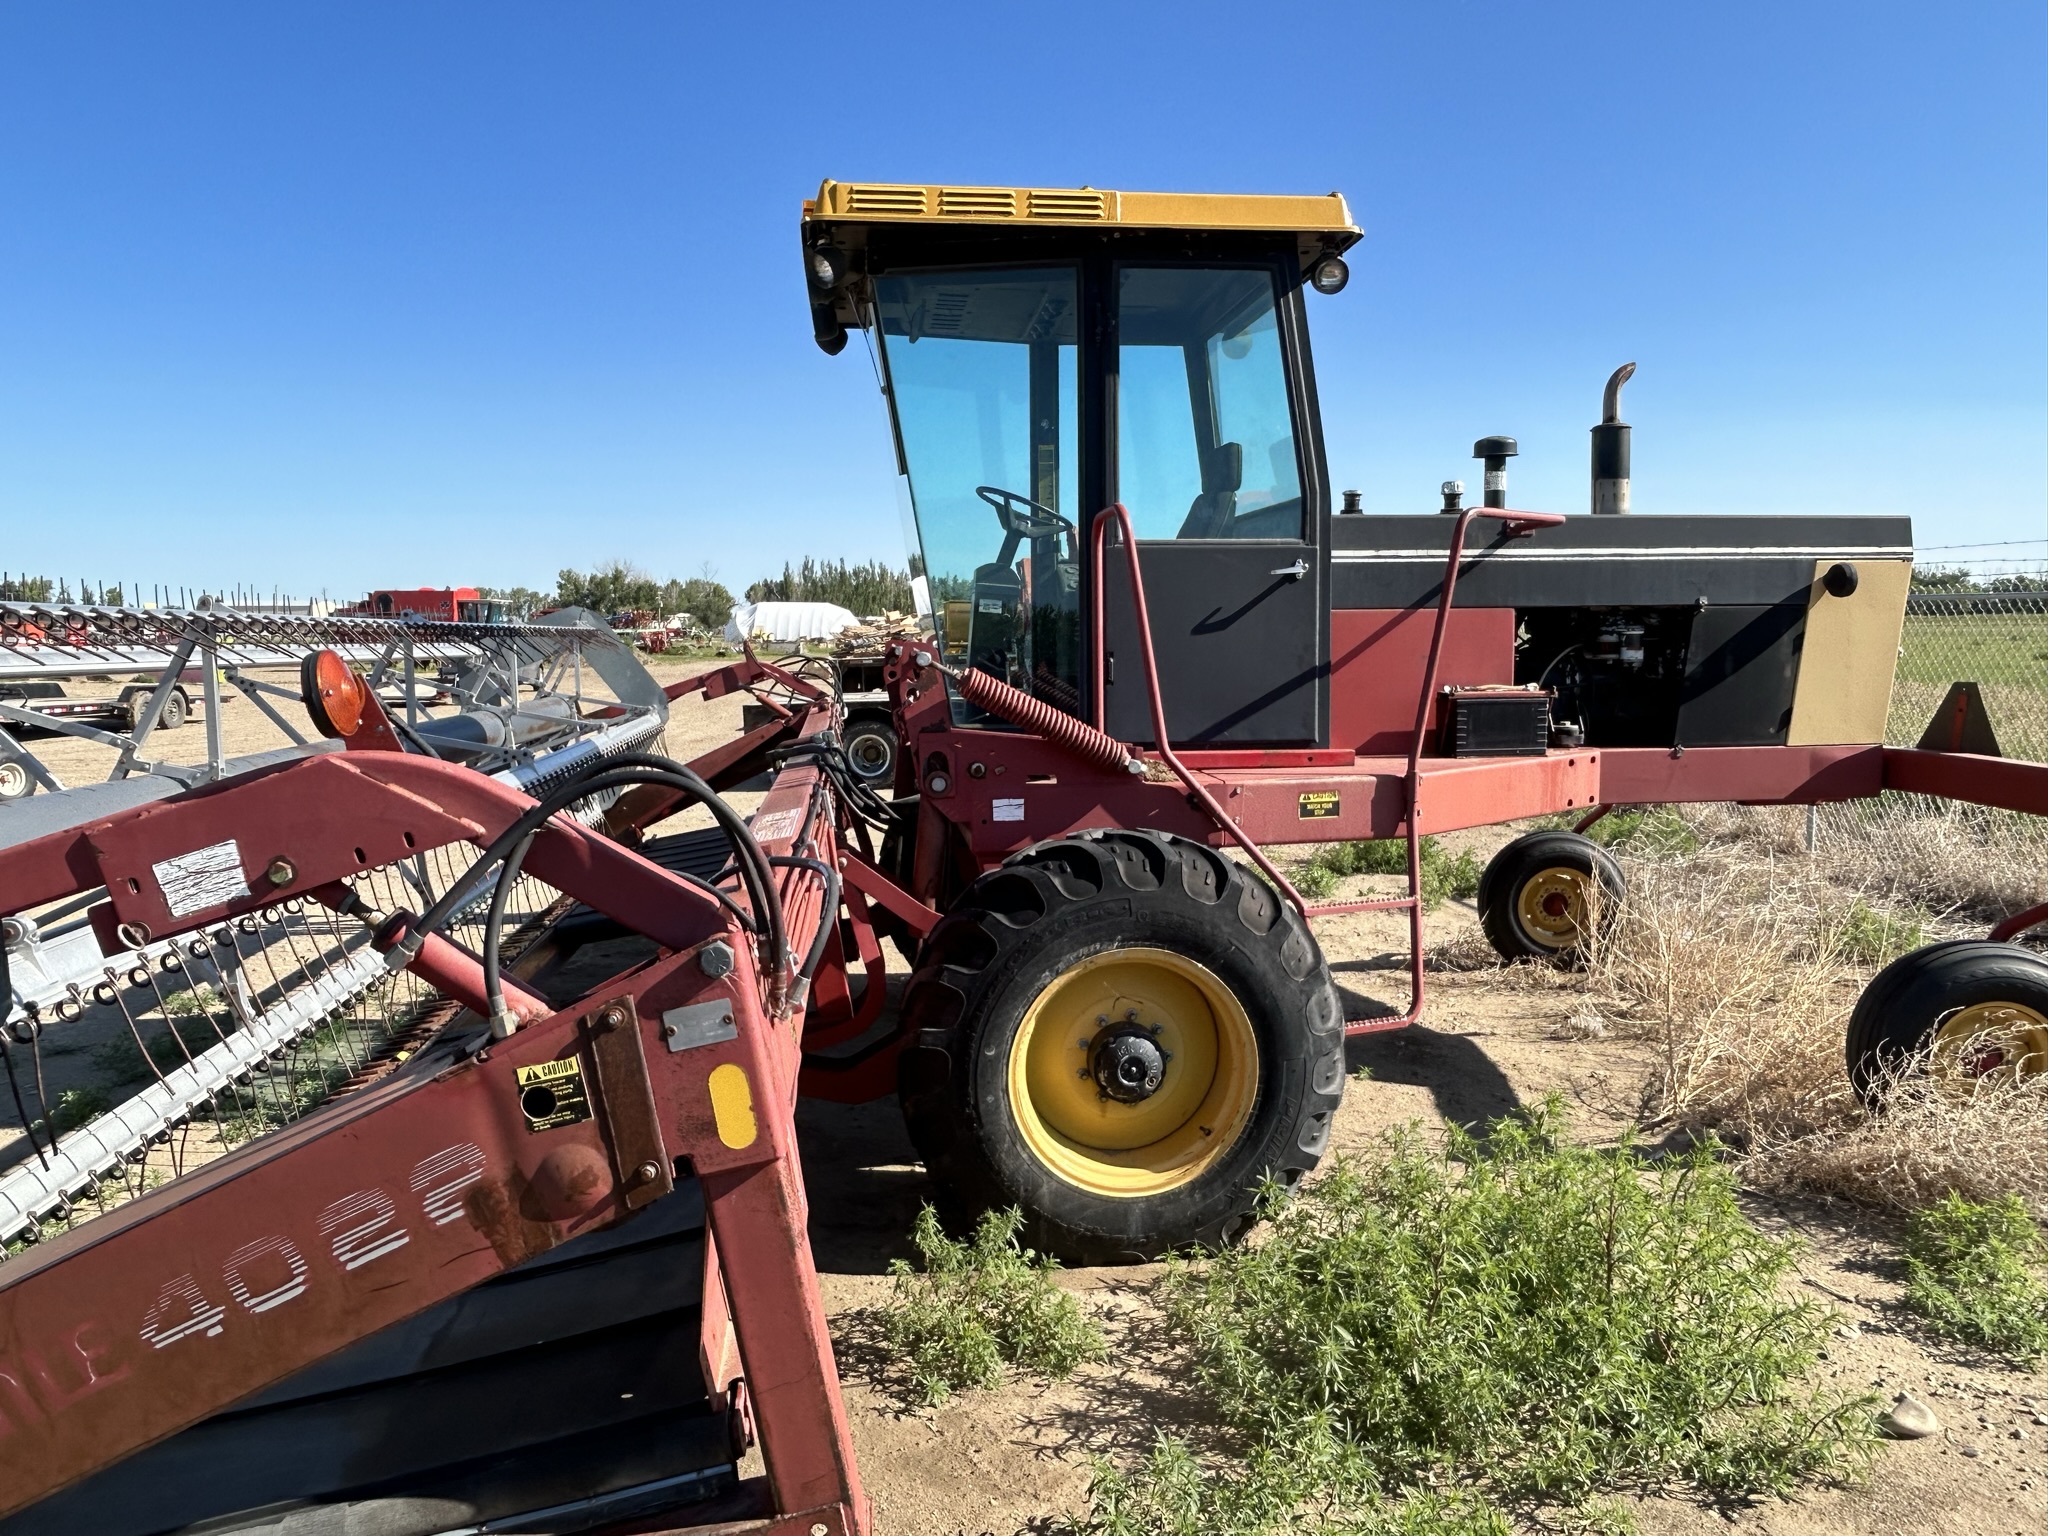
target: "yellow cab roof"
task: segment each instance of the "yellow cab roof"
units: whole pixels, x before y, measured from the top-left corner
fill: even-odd
[[[1091,188],[1031,188],[824,181],[816,198],[803,203],[804,223],[1002,225],[1081,228],[1110,226],[1129,230],[1264,231],[1318,236],[1326,249],[1344,249],[1361,235],[1341,194],[1304,195],[1124,192]]]

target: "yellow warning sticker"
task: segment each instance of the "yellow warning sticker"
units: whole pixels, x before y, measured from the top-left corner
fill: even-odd
[[[738,1150],[751,1146],[757,1138],[758,1130],[750,1084],[743,1067],[729,1062],[715,1067],[708,1077],[708,1089],[713,1109],[715,1125],[720,1139],[727,1147]]]
[[[538,1132],[588,1120],[592,1113],[579,1057],[573,1057],[516,1068],[516,1080],[520,1093],[520,1105],[530,1132]]]
[[[1301,793],[1298,800],[1299,819],[1315,819],[1336,818],[1340,813],[1341,807],[1340,792],[1332,790],[1321,790]]]

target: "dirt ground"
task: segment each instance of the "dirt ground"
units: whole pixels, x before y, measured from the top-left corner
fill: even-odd
[[[1022,1378],[995,1392],[969,1394],[936,1411],[909,1411],[875,1339],[873,1312],[888,1295],[887,1262],[911,1255],[906,1234],[928,1187],[892,1100],[854,1108],[805,1102],[798,1114],[811,1206],[810,1234],[835,1335],[862,1473],[882,1530],[897,1536],[994,1536],[1047,1532],[1084,1507],[1090,1457],[1141,1454],[1159,1432],[1188,1422],[1185,1343],[1168,1336],[1150,1296],[1157,1267],[1078,1270],[1063,1277],[1105,1325],[1111,1359],[1059,1384]],[[1638,1517],[1648,1536],[1681,1536],[1736,1526],[1778,1536],[1921,1532],[1960,1536],[2039,1536],[2048,1526],[2048,1377],[1928,1343],[1902,1311],[1897,1227],[1864,1211],[1757,1196],[1748,1203],[1760,1226],[1801,1239],[1800,1288],[1840,1313],[1824,1369],[1832,1383],[1882,1395],[1910,1392],[1934,1408],[1943,1432],[1929,1441],[1885,1443],[1865,1487],[1811,1490],[1798,1499],[1724,1511],[1675,1498],[1639,1500]],[[1349,1083],[1332,1150],[1364,1149],[1384,1128],[1408,1121],[1480,1123],[1555,1092],[1565,1096],[1582,1136],[1608,1140],[1630,1123],[1647,1069],[1647,1047],[1634,1041],[1554,1038],[1578,1001],[1575,981],[1553,973],[1432,973],[1425,1025],[1351,1041],[1349,1061],[1370,1074]],[[1319,937],[1355,1015],[1406,1004],[1405,949],[1397,919],[1367,914],[1326,922]],[[669,727],[667,749],[685,758],[725,738],[738,725],[738,699],[692,708]],[[230,754],[283,745],[285,740],[246,699],[223,704],[222,726]],[[66,741],[36,748],[71,783],[105,776],[107,752]],[[1432,941],[1477,923],[1470,905],[1449,901],[1426,920]],[[192,762],[204,754],[197,723],[169,737],[170,756]],[[1469,839],[1484,854],[1508,836],[1493,830]],[[905,970],[892,954],[892,991],[900,991]],[[678,676],[684,665],[657,662],[657,676]]]
[[[1059,1384],[1026,1379],[928,1411],[909,1411],[875,1342],[871,1312],[888,1296],[887,1260],[911,1255],[905,1236],[927,1187],[892,1102],[852,1108],[805,1102],[799,1109],[815,1253],[835,1330],[863,1475],[884,1531],[909,1536],[1042,1532],[1084,1506],[1090,1456],[1141,1454],[1157,1433],[1187,1422],[1184,1343],[1168,1336],[1149,1297],[1157,1266],[1075,1270],[1064,1278],[1103,1322],[1111,1359]],[[1865,1488],[1811,1490],[1799,1499],[1726,1512],[1680,1499],[1641,1499],[1637,1517],[1648,1536],[1683,1536],[1737,1525],[1776,1536],[1922,1532],[1972,1536],[2037,1536],[2048,1527],[2048,1377],[1928,1343],[1902,1311],[1896,1225],[1851,1208],[1751,1196],[1748,1210],[1763,1229],[1802,1241],[1799,1286],[1840,1314],[1823,1369],[1830,1385],[1890,1396],[1908,1391],[1935,1409],[1944,1433],[1926,1442],[1886,1442]],[[1565,1096],[1581,1134],[1607,1140],[1628,1125],[1648,1063],[1641,1043],[1551,1038],[1575,1007],[1576,988],[1477,974],[1432,974],[1426,1025],[1352,1040],[1348,1060],[1371,1076],[1348,1084],[1332,1151],[1360,1150],[1397,1123],[1482,1122],[1554,1092]],[[1330,925],[1322,942],[1351,1001],[1406,1002],[1393,928]],[[1470,906],[1449,901],[1428,919],[1434,937],[1477,922]]]

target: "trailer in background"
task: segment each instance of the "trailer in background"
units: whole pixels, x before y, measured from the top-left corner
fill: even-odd
[[[509,617],[505,602],[485,598],[477,588],[458,587],[443,589],[375,589],[363,601],[336,610],[336,617],[361,617],[420,620],[459,623],[502,623]]]

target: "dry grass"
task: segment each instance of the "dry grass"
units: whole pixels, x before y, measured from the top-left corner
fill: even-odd
[[[2041,1152],[2048,1139],[2048,1077],[2038,1076],[2012,1084],[1938,1073],[1894,1090],[1881,1115],[1856,1114],[1845,1123],[1757,1147],[1749,1161],[1750,1177],[1773,1187],[1834,1194],[1903,1211],[1920,1210],[1951,1193],[1983,1203],[2008,1194],[2016,1196],[2039,1218],[2048,1219],[2048,1165]]]
[[[2042,823],[2006,812],[1913,796],[1900,796],[1880,802],[1830,808],[1824,819],[1817,861],[1839,882],[1876,896],[1993,918],[2013,913],[2048,899],[2048,847],[2044,847]]]
[[[1841,1062],[1842,1019],[1853,999],[1848,969],[1829,940],[1827,912],[1834,893],[1815,879],[1808,864],[1733,842],[1672,862],[1629,861],[1630,898],[1588,953],[1590,993],[1613,1030],[1651,1038],[1660,1049],[1657,1075],[1645,1090],[1645,1108],[1662,1120],[1721,1131],[1744,1143],[1838,1123],[1856,1102]]]
[[[1446,938],[1426,945],[1424,955],[1425,970],[1451,972],[1500,972],[1504,980],[1514,976],[1514,971],[1492,946],[1480,929],[1474,927],[1459,929]]]
[[[1818,808],[1814,865],[1831,882],[1866,895],[1929,910],[1995,919],[2048,899],[2048,823],[2018,814],[1915,795],[1888,794],[1878,800],[1845,802]],[[1682,807],[1679,816],[1703,847],[1716,850],[1739,846],[1767,858],[1796,858],[1807,853],[1808,812],[1804,807],[1705,804]]]
[[[1702,844],[1717,847],[1736,845],[1770,855],[1795,856],[1806,852],[1806,810],[1799,806],[1746,806],[1738,804],[1709,803],[1680,807],[1680,817]]]
[[[1644,1111],[1655,1123],[1717,1133],[1746,1155],[1746,1176],[1764,1185],[1837,1195],[1895,1209],[1915,1209],[1951,1190],[1977,1200],[2013,1192],[2037,1211],[2048,1211],[2048,1077],[2017,1084],[1969,1081],[1942,1062],[1900,1084],[1884,1114],[1867,1114],[1849,1086],[1842,1054],[1847,1017],[1864,982],[1887,955],[1868,953],[1870,906],[1823,875],[1817,861],[1784,853],[1765,821],[1752,836],[1717,841],[1680,860],[1626,860],[1631,897],[1588,956],[1588,1001],[1608,1030],[1649,1039],[1658,1046],[1658,1066],[1644,1093]],[[1897,922],[1896,931],[1917,940],[1918,916]]]

